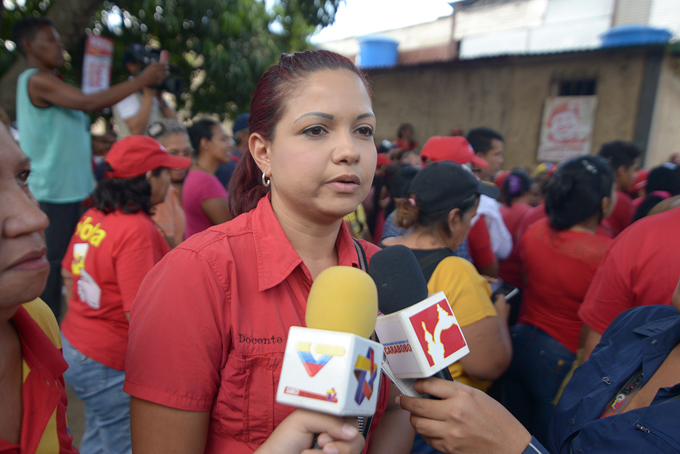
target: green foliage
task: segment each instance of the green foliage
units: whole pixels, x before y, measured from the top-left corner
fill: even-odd
[[[154,48],[169,50],[171,64],[180,67],[180,74],[187,82],[184,94],[177,100],[179,107],[187,108],[191,113],[213,113],[225,118],[248,110],[251,94],[259,78],[278,58],[281,53],[309,48],[307,37],[319,26],[326,26],[333,22],[335,12],[341,0],[277,0],[268,8],[262,0],[111,0],[102,2],[102,7],[92,20],[90,29],[96,33],[113,38],[116,42],[112,83],[126,80],[127,74],[122,66],[123,51],[129,44],[140,42]],[[29,14],[45,15],[50,0],[26,0],[23,10],[5,11],[2,20],[1,39],[8,39],[10,24],[20,17]],[[81,44],[70,50],[72,72],[65,68],[67,79],[78,81],[81,65],[85,32]],[[0,57],[0,72],[4,72],[17,52],[5,52]]]

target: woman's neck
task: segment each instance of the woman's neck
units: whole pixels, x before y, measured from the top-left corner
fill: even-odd
[[[289,240],[309,270],[313,280],[324,270],[329,267],[338,265],[338,253],[336,247],[337,239],[343,218],[327,224],[314,223],[307,219],[299,219],[284,209],[277,209],[277,203],[273,199],[272,207],[279,222]]]
[[[217,169],[219,164],[219,162],[208,155],[202,154],[197,157],[195,162],[192,167],[195,170],[201,170],[206,172],[212,175],[215,175]]]
[[[412,249],[432,250],[437,249],[446,248],[448,247],[444,241],[438,238],[430,232],[425,227],[419,226],[415,226],[412,231],[407,234],[400,237],[388,239],[382,242],[387,246],[397,244],[406,246]]]
[[[597,230],[599,223],[597,213],[582,222],[571,227],[569,230],[574,231],[595,234]]]

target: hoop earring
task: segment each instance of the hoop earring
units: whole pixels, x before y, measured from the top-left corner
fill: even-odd
[[[265,187],[269,187],[271,182],[271,178],[266,176],[266,175],[263,171],[262,176],[262,183]]]

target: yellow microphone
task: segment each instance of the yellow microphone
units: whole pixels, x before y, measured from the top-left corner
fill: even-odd
[[[351,267],[337,266],[326,269],[317,276],[311,288],[307,303],[305,327],[292,326],[289,331],[276,399],[280,403],[341,416],[371,416],[375,411],[379,394],[380,372],[385,350],[382,345],[368,339],[375,328],[378,309],[378,293],[373,279],[365,272]]]
[[[325,270],[317,276],[311,288],[307,303],[305,321],[308,328],[350,333],[366,338],[370,337],[375,328],[378,309],[378,293],[373,279],[365,272],[356,268],[344,266],[334,266]]]

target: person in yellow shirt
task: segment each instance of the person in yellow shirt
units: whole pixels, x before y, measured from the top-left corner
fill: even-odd
[[[44,288],[49,270],[44,231],[49,222],[47,217],[39,208],[36,200],[28,189],[27,180],[30,170],[30,161],[14,141],[5,127],[0,125],[0,356],[0,377],[4,377],[0,384],[0,453],[77,453],[67,426],[66,415],[67,398],[62,374],[68,367],[61,354],[61,341],[57,322],[50,308],[38,298]]]

